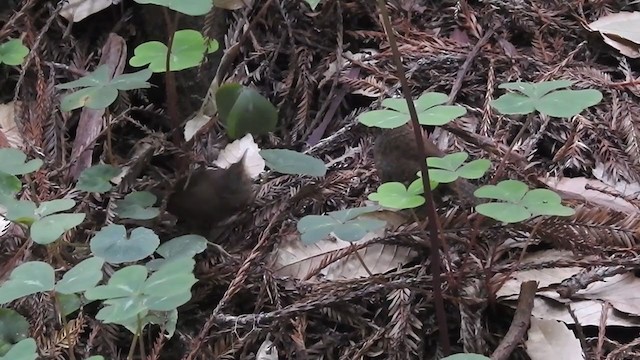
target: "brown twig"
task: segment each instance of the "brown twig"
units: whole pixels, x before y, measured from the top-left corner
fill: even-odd
[[[520,289],[520,293],[518,303],[511,326],[501,342],[491,356],[491,360],[507,360],[523,338],[530,325],[531,312],[534,304],[534,299],[537,289],[537,281],[528,281],[521,284]]]
[[[426,196],[427,206],[427,225],[429,232],[431,246],[430,259],[431,271],[433,279],[432,283],[437,321],[442,349],[445,356],[451,353],[448,334],[448,329],[441,284],[441,273],[442,269],[440,256],[441,242],[439,235],[439,219],[436,211],[433,193],[431,189],[428,168],[426,160],[427,156],[423,136],[422,128],[418,120],[417,112],[413,102],[410,88],[404,72],[404,68],[388,12],[384,0],[378,0],[378,7],[381,14],[385,30],[396,68],[396,75],[400,82],[405,100],[406,100],[412,124],[415,139],[420,157],[425,160],[421,162],[420,167],[424,192]]]

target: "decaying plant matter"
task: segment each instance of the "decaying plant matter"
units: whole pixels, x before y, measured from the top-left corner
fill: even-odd
[[[257,1],[235,12],[209,14],[200,25],[213,38],[227,16],[224,49],[236,48],[224,80],[253,86],[279,107],[279,130],[260,139],[262,146],[298,148],[327,162],[329,170],[323,179],[272,174],[263,182],[252,207],[217,235],[216,244],[198,259],[193,300],[181,310],[175,338],[168,341],[156,331],[150,332],[149,359],[251,359],[268,335],[286,359],[425,359],[437,354],[430,273],[420,263],[429,253],[422,240],[429,236],[409,218],[369,243],[336,248],[304,272],[308,277],[283,276],[277,258],[278,250],[291,249],[298,235],[294,224],[302,217],[362,205],[380,182],[373,162],[373,133],[356,122],[359,112],[379,107],[380,98],[401,95],[391,54],[374,2],[367,0],[325,0],[314,14],[301,0]],[[449,151],[464,150],[474,157],[486,157],[499,164],[508,145],[525,122],[530,124],[507,164],[505,176],[543,187],[563,176],[606,179],[610,182],[640,182],[640,89],[637,82],[639,66],[586,41],[583,24],[606,13],[640,5],[624,1],[439,1],[388,1],[408,80],[416,95],[428,90],[449,93],[465,60],[471,64],[454,99],[468,110],[467,116],[430,135],[436,144]],[[489,354],[508,330],[513,311],[505,305],[495,306],[499,276],[522,270],[577,267],[588,271],[593,267],[636,269],[640,222],[635,194],[624,199],[633,210],[604,206],[593,199],[568,191],[560,192],[577,214],[570,218],[546,218],[515,225],[490,224],[474,230],[468,208],[454,195],[438,207],[445,245],[443,278],[452,342],[460,350]],[[72,79],[99,60],[99,53],[111,30],[131,42],[141,41],[133,31],[141,20],[134,7],[123,6],[108,14],[98,14],[96,22],[70,32],[56,14],[56,1],[29,0],[2,15],[0,36],[17,30],[32,51],[19,78],[1,78],[2,84],[3,102],[15,98],[18,124],[28,154],[43,154],[55,171],[37,172],[25,197],[46,201],[70,190],[69,157],[78,119],[58,111],[55,85]],[[94,153],[109,163],[132,166],[135,176],[123,179],[116,191],[154,189],[163,193],[179,176],[167,161],[181,155],[194,163],[210,163],[226,141],[216,125],[181,149],[168,140],[176,129],[169,127],[161,93],[136,91],[120,97],[98,134]],[[497,115],[488,103],[498,97],[497,84],[518,80],[534,82],[561,78],[575,81],[578,88],[598,88],[606,100],[569,120],[536,116],[530,121]],[[97,349],[111,359],[124,358],[127,333],[95,321],[89,308],[61,330],[44,295],[21,300],[14,308],[31,313],[33,335],[47,358],[61,358],[71,346],[81,355]],[[357,251],[406,252],[414,260],[362,278],[323,279],[322,270]],[[3,277],[25,258],[44,259],[56,268],[77,262],[82,250],[63,246],[41,250],[16,233],[0,243]],[[85,243],[89,232],[114,218],[114,204],[97,197],[76,199],[87,213],[88,225],[66,240],[75,245]],[[522,247],[572,251],[573,258],[522,263]],[[585,338],[591,355],[617,354],[615,339],[607,338],[604,348],[593,333]],[[597,280],[599,276],[589,273],[564,286],[567,295]],[[471,58],[471,49],[489,30],[494,32]],[[130,148],[142,142],[147,147],[142,156],[130,156]],[[168,237],[175,229],[158,222],[157,231]],[[527,358],[521,346],[512,354],[514,359]]]

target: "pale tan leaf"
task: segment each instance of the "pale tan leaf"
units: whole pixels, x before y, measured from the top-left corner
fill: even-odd
[[[632,58],[636,58],[640,57],[640,12],[617,12],[619,13],[608,14],[593,22],[587,25],[591,31],[597,31],[603,36],[603,40],[609,45],[617,49],[624,55]]]
[[[15,121],[15,104],[13,101],[5,104],[0,104],[0,130],[8,142],[10,147],[17,148],[21,148],[23,144],[23,140],[22,136],[17,127]]]
[[[556,291],[547,291],[543,292],[539,292],[534,300],[534,307],[531,314],[542,319],[551,319],[561,321],[571,325],[575,322],[568,311],[567,306],[572,310],[578,321],[583,326],[599,326],[603,315],[604,305],[603,301],[567,299],[561,298]],[[609,307],[606,316],[606,322],[607,326],[613,326],[636,327],[640,326],[640,318],[633,316],[629,316],[614,309],[615,308]],[[513,304],[515,308],[515,301]]]
[[[525,343],[527,353],[532,360],[565,359],[579,360],[583,358],[580,342],[571,330],[567,328],[565,324],[560,321],[539,319],[532,315],[530,328],[528,332],[528,337]]]
[[[337,256],[340,251],[346,251],[351,243],[337,239],[322,240],[313,244],[304,244],[297,238],[289,244],[280,247],[276,254],[275,274],[279,276],[289,276],[299,279],[305,279],[309,273],[333,256]],[[410,248],[380,244],[372,244],[358,251],[369,270],[374,274],[384,273],[405,264],[417,255]],[[354,253],[323,268],[321,273],[329,280],[362,278],[369,276]]]
[[[254,141],[252,134],[247,134],[240,139],[234,141],[226,146],[220,153],[214,164],[222,168],[227,168],[242,159],[243,155],[245,156],[244,165],[248,175],[254,178],[258,177],[265,169],[265,161],[260,154],[260,149]]]
[[[60,11],[60,15],[73,22],[78,22],[93,14],[105,9],[111,5],[120,3],[120,0],[68,0],[63,6]]]
[[[256,360],[278,360],[278,351],[274,343],[267,337],[261,345],[256,355]]]
[[[632,204],[621,197],[610,195],[610,193],[617,193],[616,189],[609,186],[598,180],[592,179],[588,179],[584,177],[579,177],[575,178],[539,178],[553,189],[572,194],[584,200],[612,210],[631,214],[640,212],[640,210]],[[604,191],[599,191],[594,189],[601,189]]]
[[[184,135],[185,141],[189,141],[197,134],[199,130],[203,127],[212,119],[208,116],[203,114],[198,114],[186,122],[184,129]]]
[[[513,297],[518,295],[520,291],[520,285],[524,282],[533,280],[538,282],[538,288],[542,289],[554,284],[558,284],[564,280],[580,272],[583,269],[579,267],[569,267],[565,268],[550,268],[535,270],[527,270],[514,272],[501,288],[497,291],[496,296],[499,298]],[[560,260],[569,260],[575,258],[570,251],[547,250],[529,254],[523,258],[522,264],[535,263],[541,263]],[[499,282],[502,276],[497,274],[493,282]]]
[[[585,289],[578,292],[576,296],[587,299],[608,301],[615,308],[620,311],[638,316],[640,313],[640,280],[632,273],[626,273],[607,278],[603,281],[596,282],[591,284]]]

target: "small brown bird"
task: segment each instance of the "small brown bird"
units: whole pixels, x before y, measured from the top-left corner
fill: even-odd
[[[207,237],[212,229],[252,203],[255,197],[252,180],[244,169],[244,158],[226,169],[198,169],[191,174],[180,179],[176,184],[173,192],[169,197],[167,204],[167,210],[178,218],[178,223],[183,223],[190,231]]]
[[[424,160],[420,155],[414,138],[413,129],[409,124],[397,128],[384,130],[376,137],[373,149],[374,163],[382,182],[401,182],[407,186],[417,178],[416,174],[420,169],[421,164]],[[453,183],[439,185],[434,192],[434,197],[438,203],[443,195],[454,195],[464,202],[476,202],[472,192],[477,188],[465,179],[460,178]],[[424,143],[427,157],[441,157],[447,155],[423,134]]]

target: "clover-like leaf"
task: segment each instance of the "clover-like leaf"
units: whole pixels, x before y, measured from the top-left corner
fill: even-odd
[[[212,0],[191,0],[187,1],[181,0],[134,0],[138,3],[143,4],[153,4],[163,6],[175,11],[188,15],[193,16],[205,15],[211,10],[212,6]]]
[[[494,185],[487,185],[477,189],[474,193],[475,197],[495,199],[501,201],[481,204],[476,206],[476,211],[481,214],[506,223],[520,222],[535,216],[545,215],[556,216],[570,216],[574,214],[574,210],[561,204],[561,197],[552,191],[547,189],[536,189],[530,190],[526,184],[516,180],[506,180]]]
[[[114,264],[137,261],[150,255],[155,251],[159,244],[159,238],[152,230],[142,227],[135,228],[128,237],[125,226],[112,224],[103,228],[94,235],[90,242],[91,251],[96,255],[104,259],[108,262]]]
[[[442,358],[442,360],[489,360],[491,359],[487,357],[479,354],[467,353],[459,353]]]
[[[31,227],[31,238],[37,243],[43,245],[51,243],[55,241],[63,235],[67,231],[79,225],[84,221],[86,214],[82,213],[75,214],[56,214],[47,216],[34,222]]]
[[[11,39],[1,44],[0,45],[0,62],[12,66],[16,66],[22,64],[26,56],[29,52],[29,49],[23,45],[21,39]]]
[[[90,257],[75,265],[75,266],[65,273],[61,280],[55,285],[55,291],[64,294],[70,294],[82,292],[94,287],[103,278],[102,267],[105,261],[101,258],[97,257]]]
[[[119,90],[128,90],[142,88],[148,88],[151,86],[148,81],[152,74],[148,68],[134,73],[126,74],[122,74],[110,79],[110,68],[106,63],[98,67],[91,73],[80,79],[66,83],[57,85],[57,89],[69,89],[81,87],[82,89],[66,95],[62,98],[61,105],[61,111],[69,111],[83,107],[91,109],[103,109],[109,106],[116,100]]]
[[[536,110],[549,116],[558,117],[570,117],[578,114],[588,107],[598,104],[602,99],[602,94],[600,91],[591,89],[583,90],[569,90],[571,89],[558,90],[572,85],[572,81],[560,80],[556,80],[534,84],[521,82],[501,84],[501,88],[519,91],[521,93],[508,93],[491,102],[491,105],[503,114],[527,114]]]
[[[417,193],[415,189],[409,191],[402,183],[396,182],[388,182],[379,186],[376,192],[373,193],[368,196],[369,199],[376,202],[385,207],[397,209],[407,209],[419,207],[425,203],[425,198]]]
[[[298,221],[297,228],[301,235],[301,240],[305,243],[313,243],[326,238],[332,233],[342,240],[347,241],[356,241],[362,239],[367,233],[376,231],[385,226],[386,222],[374,219],[356,219],[358,216],[378,210],[379,206],[365,206],[367,207],[354,208],[331,212],[326,215],[308,215]]]
[[[83,304],[83,302],[79,295],[74,293],[68,294],[56,293],[56,299],[60,305],[60,310],[63,316],[68,316],[80,309]]]
[[[458,152],[439,157],[431,157],[427,158],[427,163],[429,167],[429,176],[430,180],[439,183],[450,183],[457,180],[460,177],[468,179],[476,179],[483,176],[490,166],[490,161],[485,159],[480,159],[472,161],[466,164],[463,163],[468,157],[467,152]],[[417,176],[421,176],[420,172]]]
[[[22,340],[26,339],[29,334],[29,325],[26,319],[21,315],[12,309],[0,308],[0,356],[4,356],[11,348],[13,346]]]
[[[110,191],[112,187],[110,180],[121,173],[121,169],[107,164],[98,164],[83,170],[78,179],[77,188],[82,191],[91,192],[104,193]]]
[[[237,83],[228,83],[219,87],[215,94],[215,99],[220,118],[226,127],[226,131],[230,138],[235,139],[239,139],[249,133],[253,135],[260,135],[268,133],[275,129],[278,119],[278,112],[271,102],[254,89]]]
[[[43,161],[39,159],[35,159],[28,161],[26,161],[27,156],[20,150],[12,148],[2,148],[0,151],[0,172],[12,175],[21,175],[31,173],[36,171],[43,165]]]
[[[312,176],[317,177],[321,177],[325,175],[327,170],[326,165],[319,159],[292,150],[284,149],[268,149],[260,151],[260,154],[264,159],[268,167],[273,170],[285,174],[295,174]]]
[[[125,196],[124,199],[117,202],[116,212],[120,218],[124,219],[147,220],[152,219],[158,216],[160,212],[159,208],[153,206],[157,200],[156,196],[149,192],[145,191],[138,192],[133,192]]]
[[[199,31],[189,29],[176,31],[174,34],[169,64],[169,71],[177,71],[186,69],[197,66],[201,63],[205,55],[216,51],[219,47],[217,40],[206,40]],[[168,46],[158,41],[150,41],[137,46],[134,50],[134,55],[129,61],[130,65],[136,67],[144,66],[148,64],[148,69],[155,73],[166,71],[167,47]],[[184,1],[180,1],[180,3],[189,3]],[[212,1],[208,0],[210,6]]]
[[[310,6],[312,10],[316,10],[317,7],[320,2],[320,0],[305,0],[306,3]]]
[[[147,269],[141,265],[132,265],[116,270],[109,279],[106,285],[102,285],[91,288],[86,291],[84,295],[89,300],[97,300],[130,297],[142,292],[148,273]]]
[[[456,105],[440,105],[428,109],[418,113],[418,120],[421,125],[440,126],[446,124],[455,119],[466,114],[466,110],[464,107]]]
[[[374,110],[360,114],[357,118],[359,122],[369,127],[375,127],[387,129],[397,128],[405,124],[410,120],[410,115],[396,111],[390,110]]]
[[[31,295],[40,292],[45,292],[53,290],[55,281],[54,269],[48,263],[37,261],[32,261],[21,264],[12,271],[8,280],[0,285],[0,304],[5,304],[25,296]]]
[[[35,215],[39,217],[43,217],[63,211],[69,210],[75,206],[75,201],[71,199],[57,199],[53,200],[47,201],[41,203],[35,211]]]

